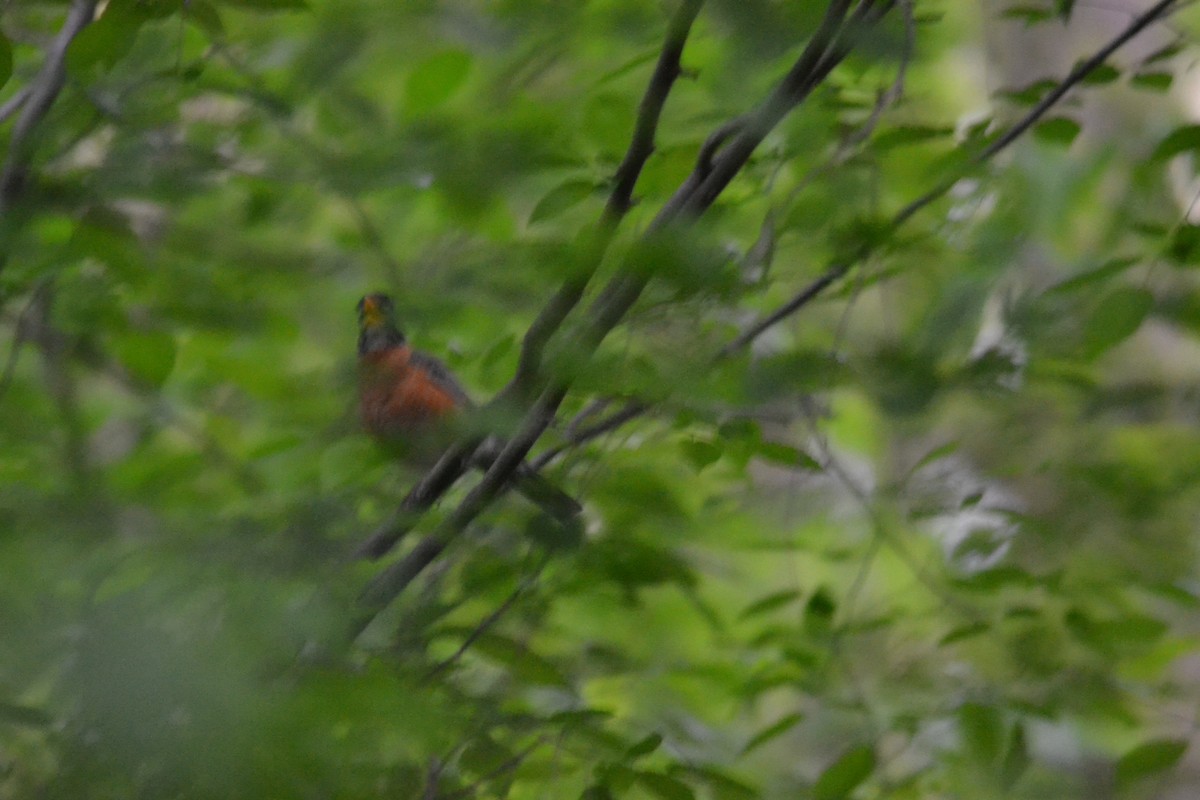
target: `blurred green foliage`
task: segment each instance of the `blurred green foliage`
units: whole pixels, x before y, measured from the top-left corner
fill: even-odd
[[[595,400],[646,402],[648,414],[566,453],[546,471],[586,504],[586,535],[565,536],[516,498],[504,497],[351,644],[356,595],[379,569],[346,557],[395,508],[415,475],[390,462],[359,432],[354,414],[354,302],[368,290],[391,291],[409,338],[445,359],[482,400],[510,380],[528,323],[565,278],[575,274],[625,148],[674,3],[310,0],[108,0],[68,48],[65,86],[33,137],[30,177],[0,228],[0,798],[319,797],[688,798],[1185,797],[1195,793],[1197,514],[1200,509],[1200,312],[1195,203],[1197,126],[1183,124],[1194,10],[1103,66],[1009,153],[974,169],[944,198],[897,230],[889,216],[948,177],[1052,88],[1069,60],[1029,81],[1020,36],[1063,38],[1098,11],[1070,2],[1016,3],[984,19],[971,4],[918,0],[908,23],[899,9],[776,130],[699,224],[644,240],[638,234],[689,173],[708,133],[752,106],[794,60],[824,11],[824,3],[712,0],[697,20],[636,197],[599,277],[629,264],[652,281],[639,304],[589,361],[555,363],[575,384],[545,448],[567,442],[569,420]],[[0,106],[33,86],[69,4],[29,1],[0,7]],[[874,253],[822,296],[730,358],[712,359],[740,330],[867,245]],[[427,532],[463,494],[458,488],[420,526]],[[0,127],[7,153],[19,108]],[[990,55],[981,30],[1011,44]]]

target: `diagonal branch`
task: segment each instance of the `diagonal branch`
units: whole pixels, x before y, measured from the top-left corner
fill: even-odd
[[[966,172],[987,162],[1022,136],[1073,88],[1140,32],[1171,12],[1181,0],[1162,0],[1131,21],[1129,25],[1090,57],[1080,63],[1019,120],[993,142],[970,159],[966,168],[918,197],[900,209],[888,223],[888,233],[894,232],[916,214],[941,198],[954,187]],[[753,324],[721,351],[724,356],[747,346],[770,327],[791,316],[807,305],[869,254],[870,248],[865,248],[850,259],[833,265],[788,301]]]
[[[1143,30],[1173,11],[1179,0],[1164,0],[1131,21],[1130,25],[1090,57],[1081,63],[1019,121],[971,160],[970,167],[976,167],[988,161],[1026,132],[1075,86],[1102,64],[1118,49]],[[747,347],[764,332],[808,305],[851,270],[854,264],[867,256],[870,251],[864,250],[853,259],[835,263],[786,302],[758,320],[719,350],[714,359],[726,358]],[[542,454],[533,464],[540,469],[562,453],[617,429],[647,412],[650,407],[640,401],[631,401],[608,417],[577,433],[568,442]],[[955,185],[960,178],[954,177],[915,199],[894,215],[888,228],[893,232],[917,213],[939,199]]]
[[[20,114],[15,123],[9,143],[9,152],[0,175],[0,218],[6,217],[24,189],[29,163],[37,143],[32,135],[51,108],[64,86],[66,77],[65,62],[68,47],[73,40],[93,19],[97,0],[74,0],[62,28],[52,42],[41,69],[31,83]]]
[[[536,382],[546,344],[581,300],[585,289],[599,265],[616,228],[633,204],[632,194],[645,163],[653,151],[656,132],[663,108],[671,90],[681,71],[680,58],[690,32],[705,0],[683,0],[670,20],[657,63],[641,102],[630,145],[614,177],[614,185],[598,228],[584,243],[583,268],[564,283],[542,310],[526,332],[514,377],[492,404],[502,404],[529,393]],[[475,441],[462,443],[440,461],[405,498],[399,510],[356,550],[355,556],[377,559],[386,554],[411,528],[425,510],[450,488],[467,467],[471,451],[479,444]]]
[[[565,282],[543,308],[525,334],[517,369],[513,379],[498,399],[502,401],[528,394],[536,382],[545,346],[583,297],[583,293],[598,267],[617,226],[634,203],[632,194],[645,163],[653,152],[656,132],[663,108],[675,81],[681,73],[680,58],[693,24],[705,0],[683,0],[670,20],[658,61],[642,99],[629,147],[614,177],[614,184],[597,230],[585,248],[583,267]]]
[[[651,232],[682,218],[700,216],[747,161],[757,145],[791,109],[800,104],[849,51],[853,36],[862,32],[865,24],[848,32],[845,24],[850,8],[850,0],[831,0],[825,18],[793,67],[767,99],[743,122],[738,122],[733,138],[709,165],[708,153],[700,160],[694,173],[650,224]],[[524,418],[520,431],[511,438],[479,483],[444,522],[411,553],[375,577],[360,599],[367,614],[362,626],[404,590],[410,582],[502,492],[514,472],[553,419],[569,387],[567,382],[545,389]],[[612,279],[589,309],[587,320],[572,342],[571,352],[576,359],[588,358],[641,295],[649,280],[649,275],[629,264]],[[865,23],[875,23],[893,3],[889,1],[876,8],[871,0],[862,0],[855,15]],[[694,178],[702,171],[706,172],[699,182]]]

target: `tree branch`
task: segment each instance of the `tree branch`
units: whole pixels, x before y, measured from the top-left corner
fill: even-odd
[[[653,152],[656,132],[663,108],[675,81],[681,73],[680,58],[693,24],[705,0],[682,0],[671,19],[658,60],[642,99],[629,147],[614,176],[614,184],[599,225],[591,241],[586,242],[584,266],[566,281],[542,309],[525,334],[515,375],[497,400],[503,402],[528,394],[536,383],[546,345],[581,299],[588,283],[594,275],[617,227],[634,202],[632,194],[645,163]]]
[[[718,152],[710,172],[697,184],[692,177],[706,171],[708,155],[698,161],[697,170],[652,221],[650,232],[663,227],[681,217],[695,217],[701,215],[747,161],[757,145],[793,107],[797,106],[849,51],[852,44],[843,27],[850,7],[850,0],[831,0],[827,15],[798,60],[769,97],[748,118],[736,122],[732,141]],[[366,609],[367,621],[400,594],[415,577],[499,495],[528,452],[554,418],[570,383],[566,382],[545,389],[524,418],[521,429],[509,441],[480,481],[447,519],[410,554],[378,575],[368,586],[360,599]],[[570,350],[576,359],[589,357],[640,296],[650,277],[628,265],[608,284],[589,309],[587,320]],[[865,0],[857,7],[866,22],[878,21],[883,12],[870,13],[874,4]],[[717,131],[724,140],[726,125]],[[689,184],[696,188],[684,193]]]
[[[1128,27],[1089,58],[1081,63],[1017,123],[971,161],[971,166],[977,166],[989,160],[1031,128],[1055,103],[1137,34],[1172,11],[1180,0],[1163,0],[1141,15],[1133,19]],[[809,304],[850,270],[855,262],[865,257],[869,252],[863,251],[854,259],[834,264],[785,303],[758,320],[718,351],[714,361],[726,358],[747,347],[764,332]],[[614,430],[645,413],[650,408],[639,401],[633,401],[608,418],[580,432],[565,443],[543,454],[533,463],[539,470],[563,452]],[[889,226],[893,232],[918,212],[934,202],[951,189],[962,177],[956,176],[910,202],[894,215]],[[906,26],[911,26],[911,11],[905,2]]]
[[[1125,29],[1075,68],[1037,104],[1003,134],[969,161],[968,169],[984,164],[1018,139],[1026,132],[1075,86],[1101,65],[1118,49],[1147,27],[1168,14],[1181,0],[1162,0],[1132,21]],[[725,357],[749,345],[760,335],[774,325],[796,313],[849,271],[853,265],[867,256],[871,248],[866,248],[851,259],[830,266],[825,272],[788,301],[753,324],[720,352]],[[965,170],[918,197],[903,207],[893,216],[888,225],[889,232],[894,232],[916,214],[942,197],[960,181]]]
[[[614,177],[614,185],[597,231],[584,244],[584,268],[566,281],[544,307],[526,332],[514,377],[492,404],[504,404],[529,392],[539,372],[545,346],[583,296],[584,291],[599,265],[618,224],[633,204],[632,193],[646,161],[654,150],[654,140],[662,110],[680,71],[680,58],[693,24],[705,0],[683,0],[670,20],[659,58],[641,102],[630,145]],[[386,554],[415,523],[421,512],[431,506],[461,475],[469,463],[470,452],[477,442],[464,444],[442,459],[406,497],[397,513],[356,550],[355,556],[377,559]]]
[[[97,0],[74,0],[61,29],[51,44],[41,69],[30,85],[28,94],[9,140],[9,152],[0,176],[0,218],[7,216],[13,205],[24,189],[30,159],[36,146],[31,135],[49,111],[65,84],[65,58],[70,43],[93,19]]]

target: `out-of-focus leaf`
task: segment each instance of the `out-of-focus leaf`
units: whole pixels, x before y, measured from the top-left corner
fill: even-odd
[[[873,141],[878,148],[885,150],[907,145],[915,144],[937,139],[946,139],[954,135],[954,129],[947,127],[925,126],[902,126],[904,127],[891,128],[880,132]]]
[[[698,472],[719,460],[724,450],[716,443],[699,439],[690,439],[680,442],[680,447],[682,451]]]
[[[1022,20],[1027,26],[1055,18],[1055,12],[1040,6],[1025,4],[1020,4],[1005,8],[1001,15],[1005,18]]]
[[[630,747],[625,754],[627,759],[636,759],[652,753],[662,744],[663,738],[659,733],[651,733]]]
[[[12,74],[13,62],[11,45],[8,39],[0,31],[0,89],[6,84]]]
[[[992,629],[990,624],[983,622],[975,622],[966,624],[953,629],[943,636],[939,641],[939,645],[944,646],[968,639],[973,638],[986,633]]]
[[[551,661],[534,652],[526,645],[495,632],[487,632],[478,638],[473,646],[475,650],[512,670],[514,674],[522,679],[536,684],[554,686],[569,686],[569,680]]]
[[[984,765],[992,765],[997,763],[1004,745],[1004,728],[1002,716],[994,706],[966,702],[959,710],[959,727],[961,731],[966,752],[977,762]]]
[[[1182,153],[1200,149],[1200,125],[1193,125],[1179,126],[1161,140],[1151,154],[1151,159],[1156,161],[1167,159]]]
[[[864,745],[851,749],[826,768],[813,786],[813,796],[815,800],[839,800],[848,796],[864,781],[869,777],[875,767],[876,760],[873,748]]]
[[[1141,779],[1161,774],[1174,768],[1189,747],[1185,740],[1169,739],[1160,739],[1146,742],[1130,750],[1117,761],[1115,777],[1119,787],[1126,787]]]
[[[760,730],[753,735],[742,749],[742,756],[785,734],[803,720],[804,715],[798,712],[786,715],[774,723]]]
[[[1121,72],[1109,64],[1105,63],[1092,70],[1081,82],[1084,85],[1105,85],[1116,81],[1120,76]]]
[[[470,72],[473,59],[469,52],[461,50],[447,50],[429,57],[418,64],[409,76],[405,85],[405,99],[406,109],[413,114],[421,114],[434,110],[450,99],[464,83]]]
[[[739,614],[739,619],[747,619],[773,611],[791,604],[801,598],[801,593],[797,590],[783,590],[769,594],[749,605]]]
[[[1200,226],[1187,223],[1180,223],[1171,233],[1166,248],[1166,253],[1173,263],[1182,267],[1195,267],[1200,266]]]
[[[1174,80],[1174,74],[1167,72],[1142,72],[1135,75],[1131,80],[1131,85],[1135,87],[1157,92],[1164,92],[1169,90],[1173,84]]]
[[[1081,131],[1081,125],[1075,120],[1065,117],[1053,117],[1036,124],[1033,130],[1033,135],[1041,141],[1061,145],[1070,145]]]
[[[0,725],[7,724],[42,728],[47,727],[53,723],[53,717],[44,711],[28,706],[10,703],[0,702]]]
[[[533,224],[552,219],[588,198],[596,189],[594,182],[576,179],[567,181],[552,189],[539,200],[530,214],[529,223]]]
[[[1007,746],[1000,767],[1000,784],[1006,790],[1010,790],[1027,770],[1031,762],[1027,746],[1024,726],[1020,721],[1013,725],[1008,739]]]
[[[1015,89],[1007,89],[998,93],[1000,97],[1020,105],[1036,105],[1044,96],[1058,85],[1056,81],[1048,79],[1041,79],[1026,86]]]
[[[695,800],[695,795],[691,788],[681,781],[667,775],[656,772],[638,772],[638,783],[650,793],[664,800]]]
[[[173,370],[176,358],[176,346],[174,337],[168,333],[160,331],[128,332],[113,338],[112,345],[115,354],[132,376],[151,387],[161,386]]]
[[[266,12],[275,11],[308,10],[309,6],[306,0],[211,0],[216,4],[226,5],[243,8],[250,10]]]
[[[1133,265],[1139,263],[1139,259],[1130,257],[1112,259],[1095,268],[1073,276],[1062,281],[1047,289],[1047,293],[1063,293],[1090,286],[1095,283],[1104,281],[1121,274]]]
[[[1085,323],[1084,334],[1084,348],[1087,356],[1095,357],[1126,339],[1138,329],[1153,307],[1154,299],[1148,290],[1129,287],[1122,287],[1108,294],[1091,313]]]

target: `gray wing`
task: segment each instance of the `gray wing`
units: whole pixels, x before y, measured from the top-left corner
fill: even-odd
[[[418,351],[414,351],[410,357],[410,364],[426,370],[433,379],[448,392],[465,408],[475,407],[473,402],[463,386],[455,377],[449,368],[441,361],[434,357]]]

